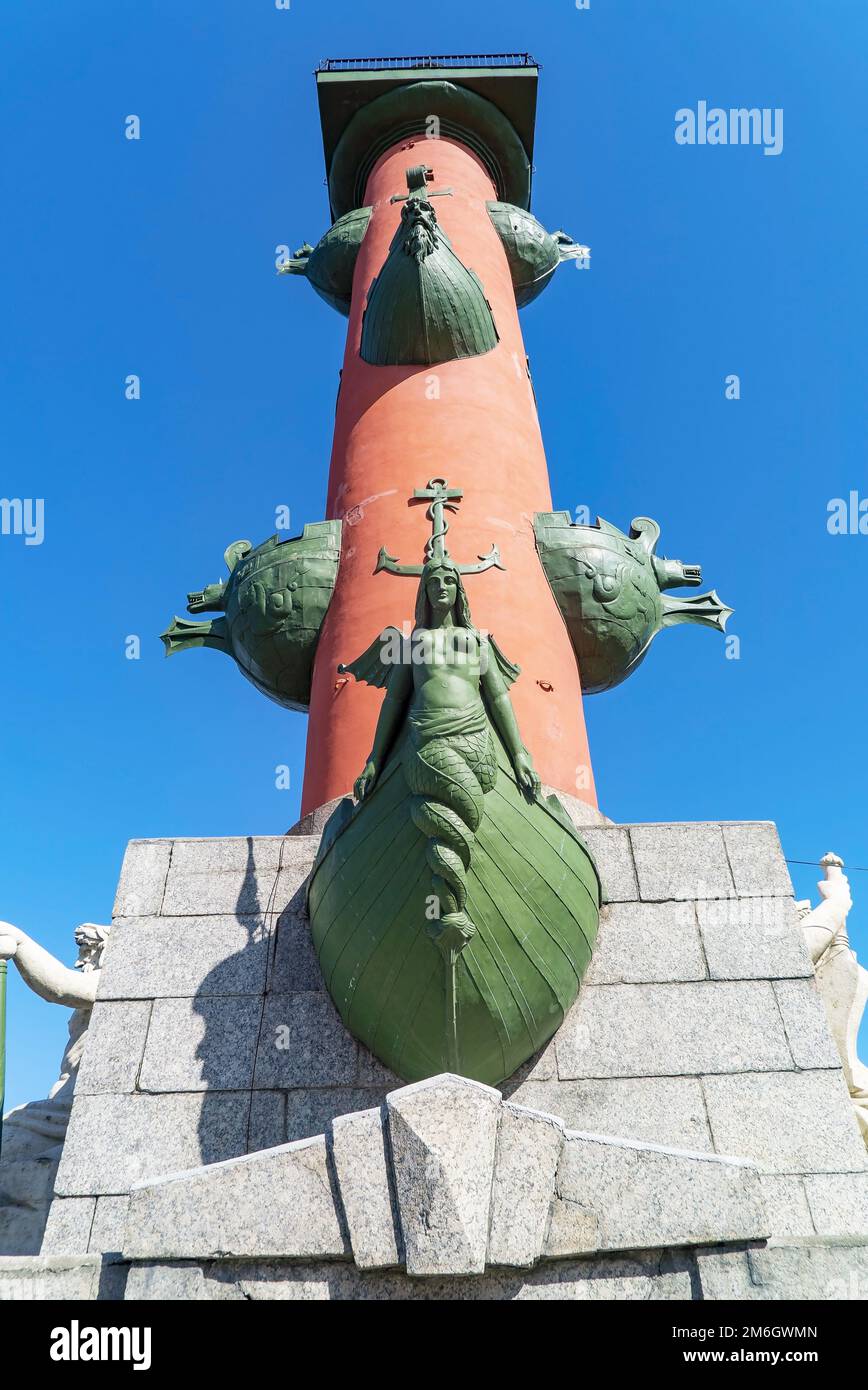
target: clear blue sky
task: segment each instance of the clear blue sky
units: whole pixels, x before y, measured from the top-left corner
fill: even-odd
[[[91,0],[85,6],[5,0],[0,112],[6,147],[3,187],[2,495],[45,499],[45,543],[0,536],[4,651],[1,912],[71,961],[75,923],[108,918],[124,848],[129,837],[282,833],[297,817],[307,720],[264,701],[219,653],[196,652],[165,661],[157,636],[191,590],[219,578],[227,542],[272,534],[275,506],[288,504],[298,525],[322,518],[344,322],[299,281],[274,276],[274,247],[319,238],[329,221],[312,69],[323,56],[530,49],[541,63],[534,212],[593,247],[591,271],[565,270],[524,319],[557,507],[587,506],[621,526],[643,513],[661,520],[664,553],[703,564],[705,577],[735,609],[742,659],[728,662],[716,634],[686,627],[664,635],[641,671],[618,690],[586,701],[601,804],[615,820],[775,819],[789,857],[816,860],[828,847],[867,867],[865,714],[867,537],[827,534],[828,499],[868,488],[865,441],[864,60],[868,12],[863,0],[658,0],[477,4],[440,0],[435,7],[294,0],[288,13],[267,0]],[[42,1096],[54,1079],[65,1036],[65,1014],[34,999],[10,972],[8,1102]],[[698,104],[784,108],[784,153],[767,158],[758,147],[681,147],[674,142],[674,111]],[[868,962],[868,875],[855,873],[852,937]],[[794,869],[798,896],[810,893],[817,871]],[[275,764],[292,766],[292,790],[274,788]],[[126,374],[141,375],[142,400],[124,399]],[[724,399],[726,374],[740,374],[741,400]],[[126,115],[141,117],[141,141],[124,139]],[[125,659],[127,635],[141,635],[141,660]]]

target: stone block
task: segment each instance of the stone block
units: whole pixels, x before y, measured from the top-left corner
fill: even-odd
[[[200,1301],[246,1301],[246,1295],[238,1285],[223,1278],[207,1278],[202,1266],[195,1264],[166,1264],[142,1262],[131,1265],[127,1276],[125,1297],[127,1301],[169,1301],[186,1303]]]
[[[251,1106],[247,1147],[248,1153],[289,1143],[286,1119],[286,1093],[278,1091],[253,1091],[251,1095]],[[292,1135],[292,1138],[309,1136]]]
[[[321,992],[325,990],[325,983],[313,947],[309,921],[305,912],[286,909],[276,924],[274,956],[268,984],[269,991],[277,993],[304,992]]]
[[[96,1204],[94,1197],[75,1197],[71,1198],[56,1198],[51,1202],[40,1252],[41,1256],[66,1256],[81,1255],[87,1253]]]
[[[863,1172],[868,1166],[868,1159],[841,1073],[833,1070],[820,1071],[765,1073],[704,1077],[703,1084],[713,1138],[718,1151],[742,1154],[755,1160],[763,1172],[775,1173]]]
[[[771,1232],[774,1238],[802,1237],[816,1234],[805,1190],[805,1179],[800,1176],[784,1176],[761,1174],[760,1183]]]
[[[56,1193],[62,1196],[124,1194],[135,1183],[166,1172],[221,1160],[245,1152],[250,1094],[212,1091],[204,1094],[79,1096],[75,1099],[56,1183]]]
[[[184,872],[170,866],[163,900],[162,915],[202,917],[226,915],[262,917],[269,907],[277,875],[275,869],[261,869],[254,867],[247,871],[239,869],[219,872]]]
[[[100,1000],[115,999],[263,993],[265,988],[270,936],[263,917],[220,915],[202,917],[146,917],[117,921],[107,950],[100,983]]]
[[[488,1264],[531,1267],[542,1255],[557,1170],[564,1138],[563,1124],[559,1119],[506,1102],[502,1108],[497,1140],[488,1252]]]
[[[171,869],[178,874],[235,872],[244,873],[251,871],[278,870],[284,841],[282,836],[182,838],[172,841]]]
[[[133,840],[128,843],[122,867],[113,910],[113,917],[130,917],[155,915],[160,913],[171,858],[172,844],[171,840]]]
[[[764,981],[706,982],[691,983],[589,986],[583,989],[556,1038],[557,1067],[562,1080],[575,1079],[664,1075],[669,1076],[793,1068],[793,1064],[780,1013],[770,983]]]
[[[813,970],[792,897],[768,896],[697,902],[696,906],[701,936],[712,979],[737,979],[813,977]]]
[[[355,1263],[361,1268],[374,1269],[401,1264],[400,1231],[399,1220],[392,1187],[387,1149],[385,1107],[378,1107],[353,1114],[336,1117],[330,1127],[332,1155],[341,1201],[346,1220]]]
[[[242,1298],[252,1301],[446,1301],[450,1302],[529,1301],[689,1300],[692,1296],[693,1268],[692,1255],[681,1251],[620,1255],[574,1261],[545,1262],[532,1271],[493,1270],[481,1276],[412,1278],[400,1271],[363,1271],[344,1261],[289,1264],[275,1261],[241,1261],[196,1265],[133,1265],[128,1281],[128,1297],[162,1299]]]
[[[104,1002],[100,999],[94,1006],[76,1084],[76,1093],[80,1095],[103,1092],[130,1093],[135,1090],[144,1054],[152,1005],[150,1001]]]
[[[638,896],[648,901],[688,900],[733,897],[736,893],[721,827],[717,824],[675,824],[631,825],[629,831],[639,886]]]
[[[263,996],[204,996],[193,999],[155,999],[141,1073],[140,1090],[152,1092],[187,1092],[213,1089],[247,1090],[251,1087],[263,1009]]]
[[[712,1250],[697,1250],[697,1265],[703,1298],[711,1300],[765,1301],[864,1300],[868,1297],[868,1243],[837,1244],[815,1237],[770,1242],[767,1247],[735,1252]]]
[[[634,900],[639,897],[638,887],[628,831],[619,827],[601,827],[583,826],[579,833],[593,858],[601,880],[603,902],[609,902]]]
[[[0,1301],[25,1301],[30,1302],[61,1301],[68,1302],[89,1301],[96,1298],[100,1283],[101,1261],[99,1256],[82,1254],[75,1256],[18,1256],[0,1257]]]
[[[707,975],[693,902],[648,903],[619,902],[604,905],[601,912],[599,933],[592,961],[585,978],[587,984],[599,984],[692,981],[705,979]]]
[[[560,1116],[568,1129],[627,1138],[679,1148],[709,1152],[713,1150],[701,1083],[697,1077],[661,1077],[623,1078],[574,1082],[528,1082],[519,1087],[512,1098],[522,1105]]]
[[[274,887],[270,907],[275,913],[282,914],[288,909],[295,911],[302,910],[304,905],[304,887],[311,871],[314,857],[312,853],[309,858],[296,865],[282,868],[278,875]],[[287,843],[293,843],[291,836]]]
[[[324,1132],[336,1117],[362,1110],[384,1103],[388,1088],[340,1087],[294,1089],[286,1093],[286,1141],[290,1142]]]
[[[388,1094],[387,1103],[395,1188],[399,1209],[407,1272],[414,1275],[457,1275],[483,1272],[485,1266],[497,1128],[501,1102],[498,1091],[457,1076],[444,1074]]]
[[[399,1088],[406,1083],[399,1077],[382,1063],[366,1048],[360,1043],[358,1047],[358,1070],[357,1081],[359,1086],[388,1090]]]
[[[769,1235],[755,1167],[741,1160],[698,1154],[568,1131],[560,1161],[545,1252],[551,1258],[596,1251],[623,1250],[760,1239]]]
[[[88,1249],[92,1252],[116,1254],[122,1250],[129,1207],[129,1196],[101,1196],[96,1199],[96,1207]]]
[[[331,1184],[325,1138],[319,1137],[166,1177],[162,1180],[132,1188],[123,1252],[126,1259],[180,1259],[216,1256],[344,1257],[348,1250]]]
[[[825,1007],[813,980],[775,980],[774,987],[791,1051],[797,1067],[805,1069],[840,1068],[841,1059],[829,1029]]]
[[[868,1241],[868,1173],[840,1174],[806,1176],[805,1183],[807,1198],[816,1231],[820,1236],[837,1237],[860,1237]],[[864,1294],[868,1298],[868,1286]]]
[[[357,1071],[357,1044],[347,1031],[328,995],[318,991],[267,995],[255,1071],[255,1087],[266,1089],[350,1085],[355,1082]]]
[[[741,895],[754,895],[793,896],[793,888],[776,827],[772,822],[723,823],[722,830],[737,893]]]

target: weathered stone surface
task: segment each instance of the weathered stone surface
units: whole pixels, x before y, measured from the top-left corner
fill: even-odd
[[[184,1092],[216,1089],[249,1090],[251,1086],[263,1008],[263,996],[204,996],[193,999],[155,999],[141,1073],[140,1090],[154,1092]]]
[[[772,1235],[777,1238],[809,1236],[816,1233],[805,1191],[804,1180],[801,1176],[785,1176],[761,1174],[760,1183]]]
[[[116,922],[106,954],[100,984],[100,1000],[260,993],[265,989],[270,934],[262,916],[219,915],[186,917],[144,917]]]
[[[775,980],[774,986],[792,1055],[797,1066],[804,1069],[829,1068],[840,1068],[841,1060],[829,1029],[825,1008],[813,980]]]
[[[386,1117],[383,1106],[353,1114],[336,1117],[331,1126],[332,1155],[342,1204],[347,1223],[354,1261],[361,1268],[382,1268],[401,1264],[400,1224],[391,1184],[389,1160],[387,1156]]]
[[[649,1254],[621,1255],[575,1261],[548,1262],[531,1271],[495,1270],[485,1275],[465,1278],[412,1278],[399,1271],[368,1272],[345,1262],[288,1264],[271,1261],[241,1261],[184,1265],[134,1265],[127,1281],[127,1298],[195,1300],[241,1298],[252,1300],[454,1301],[619,1300],[683,1300],[692,1298],[693,1255],[680,1251]]]
[[[130,1093],[135,1089],[144,1054],[152,1005],[149,1001],[115,1002],[98,1001],[93,1009],[76,1084],[77,1093],[81,1095],[105,1092]]]
[[[276,930],[274,959],[269,979],[269,990],[278,993],[324,991],[325,985],[319,964],[314,953],[308,917],[304,912],[287,909],[279,919]]]
[[[353,1087],[327,1087],[293,1090],[286,1093],[286,1142],[325,1132],[334,1117],[363,1110],[384,1103],[387,1093],[392,1087],[373,1088]]]
[[[831,1244],[815,1237],[772,1242],[766,1247],[737,1252],[697,1250],[697,1263],[703,1298],[716,1300],[865,1300],[868,1295],[868,1243]]]
[[[283,846],[283,836],[266,836],[244,837],[231,837],[181,838],[173,841],[171,868],[179,874],[193,873],[246,872],[251,869],[260,870],[278,870]]]
[[[705,899],[735,896],[736,892],[720,825],[697,823],[632,825],[629,830],[639,886],[639,898],[650,901]]]
[[[207,1278],[204,1268],[198,1264],[148,1263],[131,1264],[127,1278],[125,1297],[127,1301],[175,1301],[179,1302],[212,1301],[243,1301],[246,1297],[240,1286],[228,1277]],[[224,1265],[221,1272],[228,1271],[228,1266]]]
[[[861,1172],[868,1168],[868,1160],[840,1071],[783,1072],[773,1077],[764,1073],[705,1077],[703,1083],[713,1137],[718,1151],[739,1153],[754,1159],[763,1171],[772,1173]]]
[[[488,1251],[488,1264],[531,1267],[542,1254],[557,1169],[564,1138],[563,1124],[560,1119],[505,1102],[502,1108],[497,1141]]]
[[[242,916],[262,916],[268,907],[277,877],[275,870],[255,867],[248,871],[236,870],[217,872],[182,872],[170,866],[163,901],[162,914],[168,916],[202,916],[235,914]]]
[[[721,825],[736,890],[741,895],[768,895],[793,896],[793,887],[784,857],[776,827],[772,822],[734,822]]]
[[[694,981],[705,979],[707,975],[693,902],[650,903],[620,902],[602,906],[598,938],[591,964],[586,975],[586,984],[595,984]]]
[[[116,1253],[122,1250],[125,1229],[129,1207],[129,1196],[101,1196],[96,1199],[96,1209],[90,1235],[88,1251],[102,1253]]]
[[[250,1094],[212,1091],[205,1094],[80,1096],[76,1097],[57,1178],[56,1191],[61,1196],[125,1194],[133,1184],[163,1173],[221,1160],[245,1152]]]
[[[357,1081],[359,1086],[388,1090],[400,1088],[404,1083],[403,1079],[399,1077],[382,1063],[360,1043],[358,1047],[358,1070]]]
[[[628,830],[618,827],[601,827],[583,826],[580,833],[594,860],[601,880],[603,902],[627,901],[637,899],[639,894]]]
[[[128,844],[123,863],[113,911],[113,917],[131,917],[153,915],[160,913],[171,858],[172,840],[132,840]]]
[[[343,1257],[348,1251],[332,1189],[324,1136],[169,1176],[157,1182],[132,1188],[123,1252],[126,1258],[193,1258],[219,1254],[225,1256],[257,1256]]]
[[[308,877],[313,864],[314,855],[312,853],[309,858],[292,867],[284,867],[278,875],[274,886],[270,909],[281,915],[288,909],[294,909],[301,904],[300,892]],[[286,843],[294,843],[291,839]]]
[[[50,1207],[40,1252],[41,1256],[66,1256],[79,1255],[87,1253],[96,1204],[94,1197],[77,1197],[73,1198],[55,1198]]]
[[[422,1275],[479,1273],[485,1268],[497,1126],[501,1103],[498,1091],[457,1076],[443,1075],[388,1094],[387,1102],[395,1184],[408,1274]]]
[[[793,897],[768,896],[696,902],[696,907],[701,935],[711,977],[715,979],[745,979],[813,976],[813,970],[800,927]]]
[[[693,1074],[793,1068],[793,1063],[777,1004],[770,983],[764,981],[708,982],[691,983],[589,986],[582,991],[556,1039],[558,1069],[561,1079]]]
[[[286,1116],[286,1093],[277,1091],[253,1091],[251,1097],[251,1105],[248,1136],[248,1153],[285,1144],[290,1138],[287,1133]],[[293,1135],[292,1138],[309,1137],[305,1135]]]
[[[100,1282],[101,1262],[99,1256],[79,1255],[70,1257],[56,1256],[0,1257],[0,1301],[86,1301],[96,1297]]]
[[[820,1236],[861,1236],[868,1240],[868,1173],[851,1174],[844,1173],[816,1176],[808,1176],[804,1179],[808,1202],[816,1231]],[[864,1295],[868,1299],[868,1285]]]
[[[357,1078],[357,1045],[345,1028],[330,998],[319,991],[267,995],[255,1071],[255,1086],[263,1088],[286,1088],[352,1084]]]
[[[561,1116],[566,1128],[604,1135],[620,1136],[690,1150],[713,1151],[701,1083],[697,1077],[659,1077],[623,1078],[577,1082],[527,1082],[516,1090],[512,1098],[524,1106]]]
[[[551,1258],[588,1252],[697,1244],[710,1240],[725,1241],[763,1239],[769,1234],[756,1169],[742,1160],[697,1154],[568,1131],[560,1162],[545,1252]]]

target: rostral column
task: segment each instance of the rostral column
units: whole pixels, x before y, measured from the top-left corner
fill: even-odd
[[[523,672],[511,693],[518,723],[544,784],[596,805],[577,661],[568,632],[536,550],[533,514],[552,510],[548,470],[517,305],[543,289],[558,261],[584,249],[547,235],[534,219],[514,215],[529,210],[537,67],[525,56],[503,60],[429,60],[386,69],[376,63],[324,63],[316,75],[333,217],[339,220],[362,208],[348,237],[351,246],[366,219],[352,274],[348,329],[330,467],[326,516],[344,523],[340,567],[314,660],[302,814],[347,793],[369,754],[382,692],[338,675],[337,667],[357,653],[361,637],[394,622],[396,605],[412,618],[412,587],[375,572],[381,547],[402,558],[421,554],[429,529],[424,506],[410,504],[414,490],[436,477],[461,486],[460,531],[463,552],[483,556],[496,543],[503,567],[467,577],[467,589],[477,626],[491,631]],[[363,320],[372,283],[383,270],[408,191],[407,170],[426,168],[426,193],[458,259],[480,280],[497,334],[494,348],[451,360],[394,364],[366,361],[361,352]],[[312,265],[307,246],[287,269],[306,273],[321,294],[338,279],[333,267]],[[491,205],[510,205],[495,220]],[[524,275],[527,285],[517,288],[513,275]]]
[[[497,1086],[550,1040],[576,998],[595,943],[602,892],[598,872],[577,826],[598,819],[581,694],[610,690],[638,668],[659,630],[692,622],[722,630],[729,612],[714,592],[676,600],[664,591],[700,583],[700,568],[656,555],[660,526],[648,516],[634,517],[628,533],[602,519],[588,526],[552,510],[545,456],[517,311],[544,291],[560,264],[589,254],[563,232],[548,233],[529,209],[537,68],[526,55],[483,58],[328,62],[316,73],[333,224],[315,247],[305,243],[280,269],[302,277],[349,321],[330,470],[326,520],[307,523],[298,536],[232,541],[224,552],[229,578],[188,595],[188,612],[221,614],[205,621],[176,618],[162,637],[168,653],[200,645],[224,651],[263,694],[310,717],[300,826],[317,848],[305,889],[311,942],[327,989],[345,1025],[388,1069],[409,1082],[450,1071]]]

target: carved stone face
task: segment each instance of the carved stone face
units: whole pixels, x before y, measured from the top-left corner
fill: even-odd
[[[79,948],[79,956],[74,967],[86,973],[100,968],[102,961],[102,956],[111,928],[107,926],[99,926],[88,922],[78,927],[75,932],[75,941]]]
[[[450,611],[454,607],[457,596],[457,580],[455,574],[450,570],[445,568],[433,571],[426,580],[426,595],[433,613],[442,613]]]

